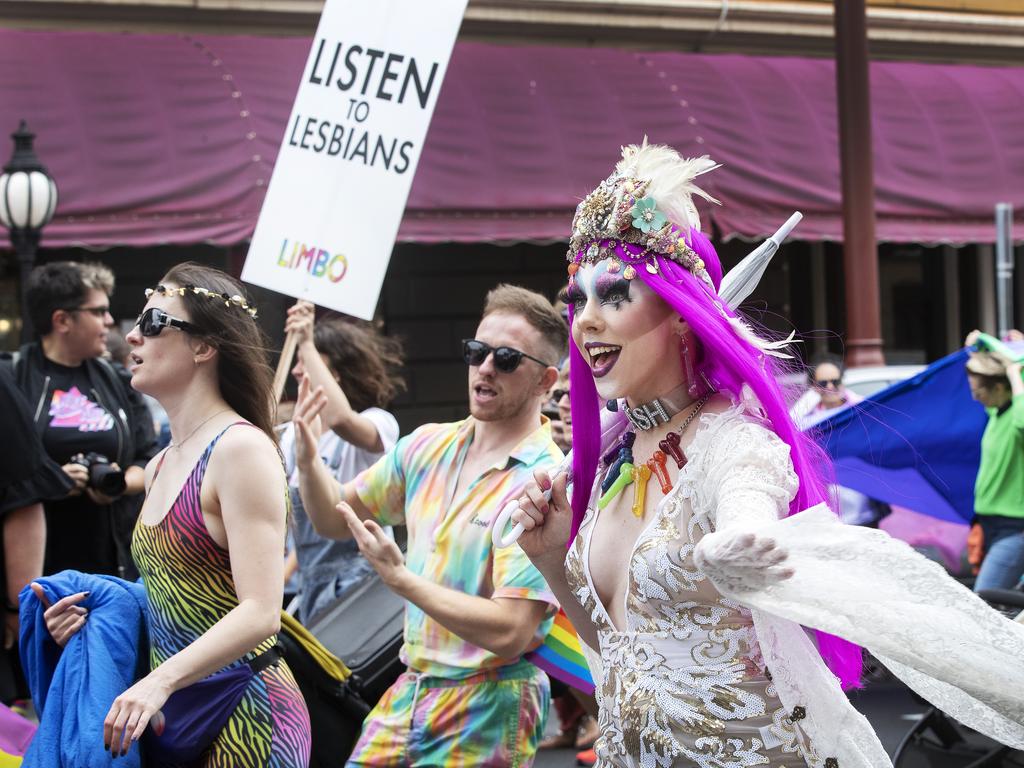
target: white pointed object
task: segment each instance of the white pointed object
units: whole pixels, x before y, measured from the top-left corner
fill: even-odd
[[[803,217],[800,212],[795,212],[771,237],[749,254],[722,278],[718,293],[723,302],[734,312],[745,299],[754,291],[772,258],[782,243]]]

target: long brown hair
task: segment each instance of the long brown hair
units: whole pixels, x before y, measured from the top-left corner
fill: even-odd
[[[317,322],[314,327],[314,345],[318,352],[326,356],[330,367],[340,378],[340,384],[353,409],[358,412],[373,407],[386,408],[393,398],[405,389],[405,383],[399,372],[403,364],[402,347],[397,339],[385,336],[372,325],[366,322],[333,317]]]
[[[199,287],[224,295],[225,299],[185,292],[182,299],[190,315],[190,322],[197,328],[196,337],[208,343],[217,350],[217,375],[220,392],[225,401],[244,418],[262,430],[277,444],[273,428],[272,399],[273,372],[267,360],[268,340],[254,317],[241,307],[226,299],[236,295],[250,301],[241,283],[219,269],[193,262],[186,262],[172,267],[161,280],[162,284],[171,283],[179,287]]]

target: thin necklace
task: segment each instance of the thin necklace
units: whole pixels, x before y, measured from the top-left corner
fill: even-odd
[[[199,423],[186,437],[179,441],[171,441],[168,446],[168,450],[178,448],[194,435],[200,428],[217,416],[227,412],[231,410],[231,408],[227,408],[216,412]]]

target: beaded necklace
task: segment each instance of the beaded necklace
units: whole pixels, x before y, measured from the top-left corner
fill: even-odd
[[[653,474],[658,480],[663,494],[668,494],[672,489],[671,481],[666,467],[669,456],[673,459],[680,470],[687,461],[681,447],[681,436],[692,421],[716,392],[712,391],[704,395],[695,405],[682,424],[659,441],[659,447],[647,461],[635,464],[632,449],[637,434],[631,429],[626,431],[620,440],[602,459],[603,465],[609,468],[601,485],[602,494],[598,502],[598,509],[603,509],[630,484],[634,484],[634,496],[631,511],[637,519],[643,517],[647,483]]]

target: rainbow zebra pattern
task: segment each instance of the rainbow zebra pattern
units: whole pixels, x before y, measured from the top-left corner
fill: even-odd
[[[131,551],[145,583],[149,609],[150,667],[155,668],[203,634],[238,604],[231,573],[229,554],[214,541],[206,529],[200,507],[200,488],[212,451],[226,428],[208,445],[163,521],[151,527],[138,521],[133,533]],[[288,666],[282,661],[254,676],[233,715],[200,761],[203,768],[304,768],[310,761],[310,724],[305,702]],[[259,654],[277,642],[273,636],[254,649]]]

